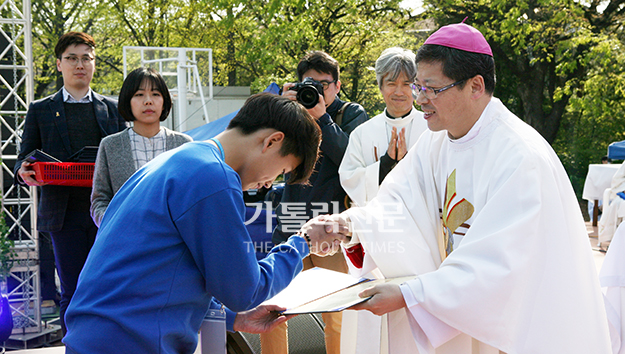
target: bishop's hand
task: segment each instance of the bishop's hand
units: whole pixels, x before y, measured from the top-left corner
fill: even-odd
[[[346,234],[338,232],[326,232],[327,229],[333,230],[337,225],[336,221],[329,215],[321,215],[310,220],[301,228],[300,232],[305,238],[306,236],[312,254],[323,257],[332,255],[339,251],[341,242],[348,242],[349,238]]]
[[[378,316],[394,311],[406,306],[399,284],[386,284],[379,284],[365,290],[358,294],[361,298],[372,297],[368,300],[352,307],[349,309],[356,310],[367,310]]]

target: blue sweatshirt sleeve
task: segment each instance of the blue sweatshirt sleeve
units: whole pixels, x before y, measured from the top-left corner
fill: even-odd
[[[283,290],[302,269],[302,259],[309,251],[304,240],[300,236],[289,242],[276,246],[269,255],[260,261],[256,260],[254,247],[244,223],[244,205],[241,191],[233,188],[225,188],[197,202],[174,220],[176,226],[205,280],[205,286],[209,294],[233,311],[238,312],[252,308]]]
[[[309,254],[308,246],[305,240],[300,236],[293,236],[285,243],[290,243],[292,247],[294,247],[302,252],[302,256],[305,257]],[[226,307],[225,309],[226,315],[226,329],[231,332],[234,332],[233,326],[237,312],[233,311]],[[273,248],[267,256],[259,262],[263,262],[269,258],[274,258],[276,252],[280,252],[285,250],[289,251],[289,248],[285,248],[283,244],[277,246]],[[221,308],[222,304],[213,298],[210,307],[212,309],[216,309]]]

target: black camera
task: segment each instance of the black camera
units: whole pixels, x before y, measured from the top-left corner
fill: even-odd
[[[306,108],[308,109],[312,108],[317,105],[319,99],[319,95],[324,95],[324,90],[323,86],[320,82],[315,80],[310,77],[306,77],[302,82],[294,84],[296,85],[291,88],[291,90],[297,91],[296,99],[300,103]]]

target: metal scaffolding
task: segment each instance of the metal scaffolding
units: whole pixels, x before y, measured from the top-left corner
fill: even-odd
[[[2,172],[0,176],[0,203],[8,228],[8,237],[14,240],[17,259],[8,278],[9,301],[13,314],[14,329],[11,339],[26,342],[30,336],[42,336],[51,329],[42,325],[41,302],[39,233],[36,224],[37,188],[13,185],[14,169],[18,154],[28,105],[34,98],[34,77],[32,51],[31,0],[0,0],[0,165]],[[211,49],[191,48],[124,47],[124,74],[126,74],[126,61],[136,59],[136,64],[156,66],[169,79],[176,79],[172,92],[177,104],[173,130],[184,131],[190,116],[203,114],[204,121],[209,121],[203,88],[208,87],[208,102],[213,98],[212,53]],[[191,101],[197,97],[201,100],[200,108],[190,114],[186,111]]]
[[[188,112],[190,100],[199,98],[204,121],[209,122],[209,114],[207,108],[207,102],[213,100],[213,66],[212,49],[206,48],[151,47],[141,46],[123,46],[123,65],[124,79],[127,75],[129,70],[141,66],[153,67],[164,77],[170,89],[174,103],[172,112],[171,129],[182,132],[189,130],[187,126],[187,121],[198,112]],[[208,88],[208,96],[205,95],[203,87]]]
[[[2,187],[2,207],[9,230],[9,237],[14,240],[18,258],[8,279],[9,301],[13,312],[14,334],[37,333],[42,331],[41,315],[38,234],[36,230],[36,188],[13,186],[13,170],[19,149],[21,131],[28,105],[33,99],[33,70],[31,32],[31,0],[5,0],[0,5],[0,108],[1,166],[0,183]]]

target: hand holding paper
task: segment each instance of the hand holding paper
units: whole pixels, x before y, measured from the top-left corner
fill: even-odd
[[[285,322],[293,316],[281,316],[280,312],[284,311],[286,308],[275,305],[261,305],[248,311],[237,313],[233,326],[233,330],[251,333],[262,333],[271,331],[280,324]]]
[[[402,295],[399,284],[395,283],[382,283],[371,287],[357,294],[362,298],[371,298],[367,301],[356,305],[350,308],[354,310],[367,310],[378,316],[394,311],[406,306],[403,295]]]
[[[395,284],[399,292],[399,284],[416,277],[411,276],[388,279],[379,279],[373,280],[363,278],[359,279],[346,274],[320,268],[313,269],[300,273],[291,283],[288,287],[271,299],[267,300],[262,304],[276,304],[289,309],[282,314],[291,315],[309,313],[336,312],[351,308],[356,304],[366,301],[369,296],[379,296],[378,301],[386,301],[388,295],[393,293],[393,288],[377,287],[376,284]],[[358,296],[368,289],[377,289],[366,297]],[[400,291],[401,302],[404,299]],[[369,310],[368,306],[361,308]],[[381,307],[383,311],[388,307]],[[395,301],[393,306],[398,306]],[[382,306],[378,302],[376,306]]]

